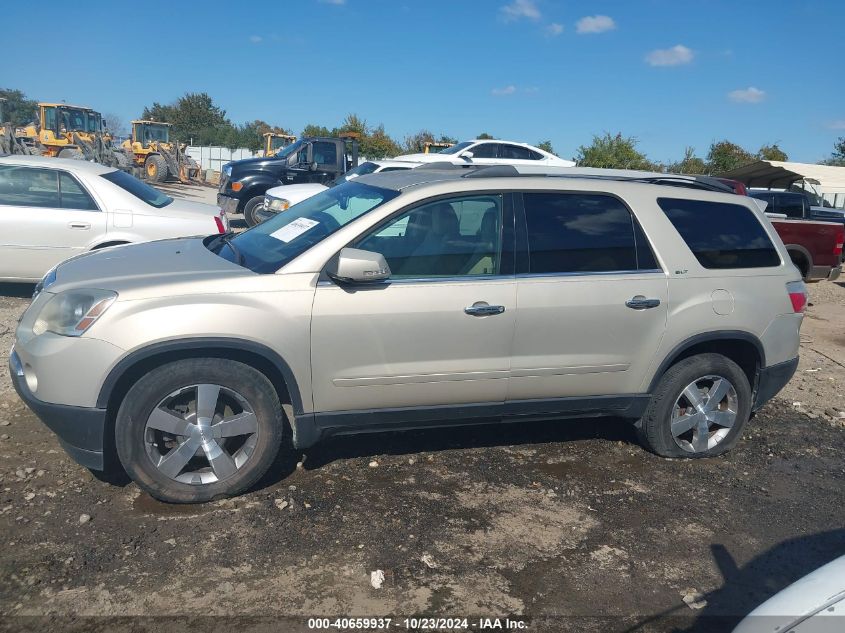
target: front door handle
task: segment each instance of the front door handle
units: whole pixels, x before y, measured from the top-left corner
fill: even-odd
[[[68,224],[68,228],[81,230],[86,230],[91,228],[91,224],[84,222],[71,222]]]
[[[472,316],[482,316],[497,315],[502,313],[505,311],[505,307],[500,305],[490,305],[485,302],[477,302],[470,306],[463,309],[465,313]]]
[[[642,295],[637,295],[626,301],[625,305],[630,308],[637,310],[643,310],[658,307],[660,304],[660,299],[648,298]]]

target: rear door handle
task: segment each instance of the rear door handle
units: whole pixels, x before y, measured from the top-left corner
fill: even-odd
[[[500,305],[490,305],[485,302],[477,302],[470,306],[463,309],[465,313],[472,316],[482,316],[497,315],[502,313],[505,311],[505,307]]]
[[[626,301],[625,305],[631,309],[640,310],[648,309],[658,307],[660,304],[660,299],[648,298],[642,295],[637,295]]]
[[[72,229],[86,230],[91,228],[91,224],[84,222],[69,222],[68,227]]]

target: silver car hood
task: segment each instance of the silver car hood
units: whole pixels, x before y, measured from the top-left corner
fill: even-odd
[[[216,293],[231,286],[225,280],[249,278],[258,276],[251,271],[226,260],[207,249],[203,243],[203,238],[172,239],[112,247],[87,253],[64,262],[57,267],[55,282],[48,287],[50,292],[82,287],[113,290],[120,293],[154,289],[156,293],[165,295],[184,291],[184,284],[194,285],[205,280],[216,283]]]

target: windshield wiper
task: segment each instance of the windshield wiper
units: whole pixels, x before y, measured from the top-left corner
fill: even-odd
[[[218,238],[222,243],[229,247],[233,254],[238,265],[242,265],[244,260],[243,256],[237,247],[233,244],[231,240],[236,234],[231,231],[227,232],[219,235]]]

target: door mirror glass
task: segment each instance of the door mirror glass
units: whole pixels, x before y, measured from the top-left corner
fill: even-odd
[[[467,150],[460,154],[460,157],[466,159],[466,160],[470,160],[474,157],[474,153],[471,151]]]
[[[391,271],[383,255],[375,252],[347,247],[341,250],[336,259],[327,266],[327,275],[337,282],[346,283],[365,283],[385,280],[390,277]]]

